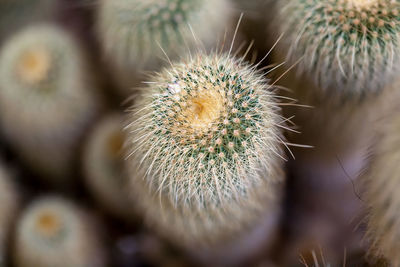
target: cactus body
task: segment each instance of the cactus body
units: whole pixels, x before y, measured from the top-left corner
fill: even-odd
[[[93,267],[104,266],[102,251],[98,234],[95,230],[88,215],[73,204],[63,199],[56,197],[44,197],[31,204],[23,213],[17,226],[14,250],[14,257],[15,265],[19,267],[29,266],[54,267],[68,267],[72,266],[81,267]]]
[[[66,177],[70,174],[76,146],[86,126],[96,113],[98,108],[98,99],[92,88],[81,52],[76,44],[66,32],[54,26],[43,24],[29,27],[18,33],[7,41],[0,53],[0,121],[8,139],[21,155],[25,159],[35,168],[39,170],[44,174],[55,177]]]
[[[115,65],[119,72],[124,72],[126,76],[130,77],[140,71],[157,70],[159,66],[165,62],[165,56],[162,50],[172,59],[202,45],[214,47],[216,37],[222,37],[228,21],[230,12],[230,3],[225,0],[217,0],[213,1],[203,0],[116,0],[112,1],[102,0],[99,7],[98,30],[106,57],[111,64]],[[124,75],[119,75],[122,80]]]
[[[400,201],[398,193],[400,186],[399,172],[400,148],[400,141],[399,137],[400,127],[400,118],[398,110],[381,130],[381,135],[377,143],[372,152],[372,159],[370,165],[362,178],[365,185],[365,200],[369,207],[368,226],[367,236],[371,244],[371,255],[379,257],[382,256],[389,260],[393,266],[400,266],[400,257],[398,252],[400,251],[400,217],[398,212],[400,209]]]
[[[130,160],[132,187],[149,221],[165,232],[176,237],[180,240],[192,242],[213,242],[254,222],[263,208],[267,209],[271,208],[278,194],[275,185],[282,180],[280,149],[281,136],[278,126],[281,120],[273,92],[261,75],[249,66],[226,55],[206,55],[200,54],[191,59],[175,64],[154,77],[149,87],[143,89],[144,93],[131,115],[132,122],[128,127],[129,131],[127,141],[131,145]]]
[[[122,131],[123,125],[123,120],[121,115],[117,114],[112,114],[100,121],[91,134],[85,149],[84,158],[84,168],[86,181],[95,198],[108,210],[114,214],[131,220],[134,217],[131,211],[130,203],[126,189],[126,175],[122,150],[122,146],[125,138]]]
[[[305,0],[295,1],[285,0],[279,2],[277,6],[278,18],[275,25],[284,36],[284,41],[282,41],[283,51],[288,51],[288,56],[292,63],[303,57],[299,65],[299,71],[307,73],[323,89],[333,90],[341,95],[355,95],[359,97],[368,92],[377,92],[392,81],[400,66],[400,48],[399,44],[400,36],[400,2],[391,0]]]

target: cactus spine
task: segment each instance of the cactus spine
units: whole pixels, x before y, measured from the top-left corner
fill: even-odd
[[[279,128],[282,119],[279,114],[279,109],[272,89],[257,71],[240,60],[236,60],[226,55],[210,55],[198,54],[192,58],[176,63],[153,78],[148,88],[144,88],[142,97],[131,114],[127,140],[130,147],[130,160],[132,187],[149,221],[162,231],[174,236],[181,241],[204,243],[214,242],[254,222],[261,210],[271,208],[278,195],[275,187],[283,178],[280,154],[282,138]]]
[[[299,71],[307,73],[323,89],[336,90],[345,95],[355,95],[359,97],[368,92],[377,92],[392,81],[399,69],[400,61],[400,48],[399,44],[400,36],[400,1],[386,0],[303,0],[296,1],[285,0],[279,1],[277,10],[278,16],[277,25],[286,40],[282,42],[283,51],[288,51],[288,57],[293,62],[303,57],[303,59],[299,65]]]
[[[67,33],[53,25],[45,24],[29,27],[16,34],[5,43],[0,52],[0,121],[9,140],[23,157],[35,168],[48,175],[55,177],[67,177],[71,170],[71,162],[74,157],[75,149],[78,141],[88,123],[96,113],[98,106],[98,99],[92,88],[80,49]]]
[[[35,201],[24,211],[17,226],[14,250],[14,260],[17,267],[33,266],[50,267],[57,266],[62,267],[66,266],[89,267],[95,267],[104,266],[102,251],[98,234],[95,229],[91,220],[85,212],[68,201],[54,196],[48,196]]]
[[[116,215],[129,219],[134,217],[130,208],[130,203],[126,189],[125,182],[126,175],[123,157],[122,147],[125,137],[122,131],[123,125],[123,117],[119,114],[110,114],[99,122],[91,134],[86,145],[83,158],[85,175],[86,181],[95,198],[109,211]]]

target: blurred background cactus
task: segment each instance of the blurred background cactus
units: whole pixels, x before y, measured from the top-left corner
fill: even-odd
[[[86,214],[73,204],[60,198],[54,197],[43,197],[30,205],[22,214],[17,225],[15,243],[13,252],[16,266],[83,266],[90,266],[97,267],[106,266],[103,260],[105,254],[101,249],[102,243],[100,235],[96,231],[96,226]]]
[[[0,266],[76,267],[190,266],[399,266],[397,226],[396,131],[398,114],[400,1],[395,0],[38,0],[0,0],[0,199]]]
[[[299,71],[307,73],[321,89],[339,90],[341,94],[356,95],[361,97],[370,91],[377,92],[394,79],[399,70],[399,51],[400,25],[399,2],[388,0],[334,0],[312,1],[302,0],[296,1],[284,0],[279,2],[277,6],[279,14],[277,24],[285,35],[282,44],[286,46],[288,51],[288,59],[293,63],[302,57],[303,59],[299,65]]]
[[[110,114],[97,123],[89,137],[84,150],[83,159],[83,167],[87,185],[89,189],[92,193],[94,198],[106,208],[110,212],[118,216],[122,216],[129,220],[134,220],[134,212],[131,208],[131,203],[129,199],[129,194],[126,169],[124,160],[123,147],[125,136],[122,130],[124,124],[122,114],[114,113],[116,114]]]
[[[143,76],[138,75],[146,71],[159,70],[160,65],[166,63],[164,52],[171,59],[189,52],[204,48],[212,49],[227,28],[231,15],[231,3],[227,0],[217,0],[213,1],[201,0],[171,0],[161,1],[127,0],[116,1],[100,0],[98,10],[98,34],[106,57],[118,70],[117,74],[126,73],[125,79],[120,75],[116,78],[122,81],[127,79],[127,84],[122,84],[125,91],[140,82]],[[140,80],[132,81],[135,76]]]
[[[387,259],[390,266],[398,266],[400,263],[400,258],[398,252],[400,249],[399,228],[400,218],[397,212],[400,204],[397,191],[399,187],[399,180],[397,177],[398,169],[397,165],[399,157],[398,135],[399,127],[399,109],[396,107],[391,115],[385,118],[383,126],[379,132],[379,137],[372,148],[371,164],[367,168],[362,178],[364,195],[368,208],[366,239],[370,242],[370,247],[369,254],[376,260],[381,257]],[[397,82],[396,87],[400,84]]]
[[[12,145],[16,147],[22,158],[26,159],[34,167],[49,177],[53,177],[52,181],[56,184],[65,183],[70,176],[74,158],[77,154],[78,144],[87,126],[97,113],[99,102],[90,74],[78,45],[67,32],[55,26],[42,24],[28,27],[10,38],[4,45],[0,53],[0,121],[3,126],[4,133]]]

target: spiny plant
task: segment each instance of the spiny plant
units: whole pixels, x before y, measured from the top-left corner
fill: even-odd
[[[97,112],[99,100],[93,89],[93,85],[86,67],[82,52],[70,35],[56,26],[49,24],[41,24],[28,27],[7,40],[0,52],[0,121],[6,136],[19,153],[35,168],[52,177],[67,177],[71,170],[71,165],[78,140],[84,131],[86,126]]]
[[[226,0],[217,0],[213,1],[203,0],[119,0],[111,1],[101,0],[99,4],[98,17],[98,31],[107,59],[124,69],[130,69],[132,75],[132,70],[154,70],[162,63],[163,51],[171,58],[186,52],[202,43],[205,46],[214,45],[216,36],[222,35],[230,15],[230,2]]]
[[[272,87],[255,68],[226,54],[220,55],[216,53],[209,55],[200,53],[172,65],[153,77],[147,88],[143,88],[141,97],[129,117],[131,122],[127,127],[127,141],[130,148],[129,161],[132,190],[149,221],[162,231],[182,242],[212,243],[239,230],[252,223],[264,209],[272,211],[274,202],[279,194],[275,187],[283,179],[281,150],[282,140],[280,127],[284,127],[284,120],[279,114],[280,110]]]
[[[302,58],[298,71],[306,73],[313,78],[322,89],[337,90],[340,94],[361,96],[367,93],[380,91],[386,84],[390,83],[399,70],[400,60],[400,2],[396,0],[301,0],[297,1],[283,0],[277,2],[277,19],[275,24],[284,37],[284,41],[280,43],[284,51],[288,51],[288,57],[292,62]]]
[[[382,257],[388,259],[392,266],[400,266],[400,258],[399,254],[400,248],[400,217],[398,212],[400,209],[400,200],[398,192],[400,185],[400,180],[398,179],[400,154],[400,140],[399,136],[400,130],[400,119],[398,109],[382,128],[381,137],[372,151],[372,156],[370,165],[362,178],[365,188],[364,198],[369,208],[367,219],[367,238],[371,243],[370,256]]]
[[[11,176],[7,169],[0,162],[0,226],[0,266],[6,266],[6,261],[5,263],[7,248],[6,244],[8,240],[10,231],[15,218],[16,213],[18,209],[18,204],[19,200],[16,189],[14,185],[11,180]]]
[[[68,201],[59,197],[51,196],[47,196],[34,201],[23,213],[17,225],[14,249],[14,264],[19,267],[32,266],[51,267],[55,266],[64,267],[70,266],[85,267],[96,267],[105,266],[104,263],[99,234],[95,230],[93,223],[89,217],[85,212]]]
[[[123,117],[119,114],[110,114],[101,120],[95,127],[90,135],[84,151],[83,161],[86,181],[95,198],[109,211],[119,216],[129,219],[134,217],[131,211],[130,206],[131,206],[125,186],[127,173],[125,171],[122,148],[125,137],[123,133]]]

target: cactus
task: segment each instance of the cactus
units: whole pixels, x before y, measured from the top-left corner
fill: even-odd
[[[17,225],[14,249],[14,264],[19,267],[32,266],[51,267],[55,266],[62,267],[72,266],[81,267],[95,267],[104,266],[103,256],[98,233],[96,232],[90,217],[85,212],[68,201],[58,197],[52,196],[47,196],[37,200],[30,205],[23,213]]]
[[[92,88],[81,52],[78,46],[66,32],[50,24],[42,24],[29,27],[11,37],[2,48],[0,54],[0,121],[7,138],[21,155],[25,159],[35,168],[47,175],[54,177],[66,178],[71,172],[71,165],[77,144],[87,125],[96,113],[98,108],[98,99]]]
[[[372,156],[370,165],[364,175],[362,176],[365,189],[365,193],[363,197],[369,208],[369,214],[367,218],[367,238],[370,242],[371,246],[370,255],[378,257],[382,256],[386,258],[391,262],[392,266],[398,266],[400,263],[400,258],[399,254],[400,248],[400,217],[398,213],[400,206],[400,201],[398,193],[400,186],[400,179],[398,179],[400,154],[400,141],[399,137],[400,127],[400,118],[398,109],[389,119],[381,130],[379,140],[372,151]]]
[[[200,42],[205,46],[214,46],[215,36],[222,36],[231,13],[229,0],[217,0],[213,1],[203,0],[117,0],[113,1],[101,0],[98,13],[98,32],[107,59],[118,68],[120,72],[127,72],[125,76],[132,77],[133,71],[156,70],[165,57],[164,52],[172,59],[199,46]],[[121,80],[125,75],[120,75]]]
[[[133,193],[150,223],[156,224],[157,228],[182,242],[204,244],[215,243],[253,223],[263,209],[273,211],[273,204],[279,194],[276,187],[283,178],[281,160],[281,148],[282,138],[279,127],[282,122],[273,90],[254,68],[227,55],[212,54],[208,56],[201,53],[180,63],[176,63],[153,78],[148,88],[143,88],[143,94],[130,116],[131,122],[128,127],[127,141],[130,147],[129,162]]]
[[[10,231],[18,208],[18,197],[16,189],[14,185],[11,180],[11,176],[8,172],[6,168],[0,163],[0,199],[1,203],[0,208],[0,266],[6,266],[6,255],[7,249],[6,244],[8,240]]]
[[[110,114],[99,122],[91,134],[86,145],[83,158],[85,176],[88,187],[92,192],[95,198],[109,211],[115,215],[131,220],[135,217],[130,210],[130,203],[125,186],[126,176],[122,151],[122,145],[125,138],[122,131],[123,125],[123,117],[119,114]]]
[[[284,37],[284,41],[281,41],[282,51],[288,51],[288,59],[293,62],[303,57],[298,69],[302,72],[308,74],[322,90],[337,90],[339,94],[360,97],[369,92],[378,92],[387,84],[391,82],[399,70],[400,60],[399,42],[400,38],[400,1],[388,0],[303,0],[296,1],[284,0],[278,2],[277,9],[278,17],[275,24]]]

